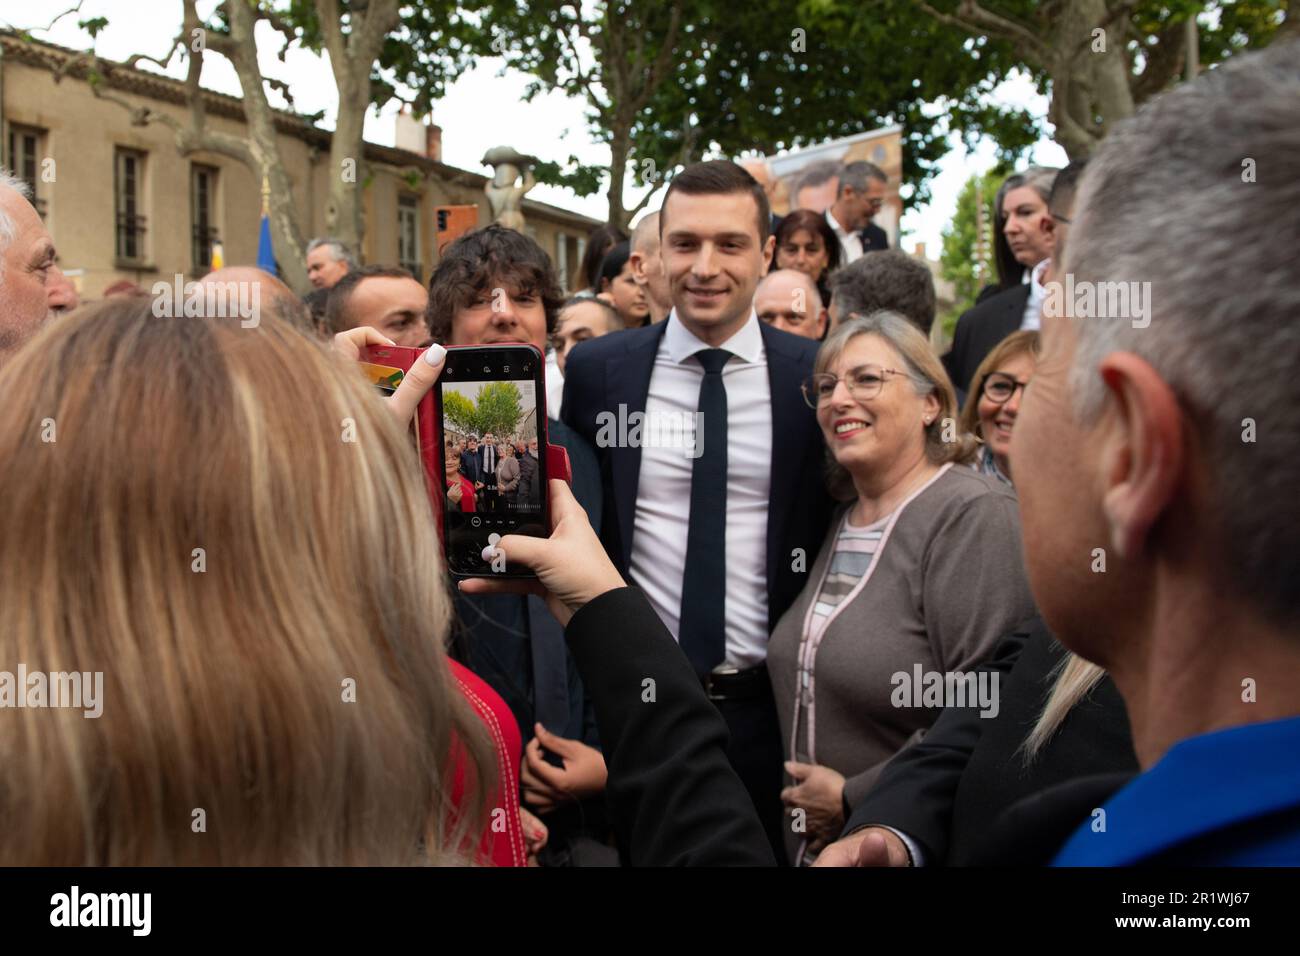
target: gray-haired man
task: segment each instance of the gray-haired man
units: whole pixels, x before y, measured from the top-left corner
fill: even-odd
[[[29,339],[49,315],[47,282],[57,273],[55,245],[30,200],[30,186],[0,166],[0,364]]]
[[[341,241],[333,238],[315,238],[308,244],[306,259],[308,277],[313,287],[330,289],[346,274],[357,266],[355,258]]]

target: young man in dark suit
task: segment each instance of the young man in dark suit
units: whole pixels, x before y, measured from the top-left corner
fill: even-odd
[[[640,585],[692,664],[731,730],[730,759],[744,782],[778,852],[782,846],[780,801],[782,750],[765,662],[769,631],[806,583],[806,569],[825,535],[831,504],[822,480],[823,442],[814,416],[800,398],[799,384],[811,374],[818,343],[760,324],[751,302],[772,250],[767,201],[761,186],[738,165],[720,161],[692,165],[672,180],[660,214],[661,249],[674,307],[666,322],[593,339],[576,347],[567,360],[563,420],[596,447],[604,485],[603,543],[619,569]]]

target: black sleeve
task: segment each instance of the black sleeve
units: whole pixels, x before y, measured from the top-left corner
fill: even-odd
[[[604,594],[577,612],[567,626],[568,643],[594,707],[609,774],[606,790],[607,807],[623,856],[630,865],[774,865],[774,858],[748,794],[726,758],[727,726],[706,697],[688,662],[639,589],[629,587]]]
[[[953,809],[959,783],[982,732],[985,721],[976,707],[946,707],[921,740],[902,751],[886,765],[875,785],[854,807],[843,834],[871,825],[884,826],[901,831],[918,843],[926,854],[925,863],[940,866],[947,858]],[[986,665],[978,670],[1001,672],[1003,682],[1021,653],[1027,637],[1026,633],[1018,631],[1003,639]]]

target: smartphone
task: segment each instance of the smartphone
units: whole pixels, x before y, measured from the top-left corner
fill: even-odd
[[[441,434],[437,449],[446,491],[442,502],[444,555],[453,577],[532,578],[533,573],[521,565],[484,561],[482,551],[505,535],[521,533],[545,538],[550,527],[547,489],[551,460],[547,444],[544,372],[545,360],[541,352],[528,343],[484,346],[455,346],[448,348],[445,367],[436,387],[436,408]]]

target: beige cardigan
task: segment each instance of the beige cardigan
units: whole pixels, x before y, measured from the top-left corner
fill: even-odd
[[[913,674],[916,664],[925,672],[970,671],[991,654],[999,639],[1036,613],[1023,565],[1016,498],[1010,488],[969,468],[951,466],[903,506],[875,561],[866,587],[846,599],[823,632],[812,666],[816,745],[811,760],[845,775],[845,800],[851,807],[872,787],[885,763],[904,747],[920,739],[939,714],[937,707],[893,707],[896,672]],[[848,506],[838,509],[836,519],[799,597],[778,622],[769,644],[768,664],[788,760],[808,758],[808,727],[800,726],[794,755],[790,753],[792,725],[796,715],[799,651],[810,603],[815,600]],[[793,856],[799,836],[787,833]]]

